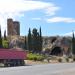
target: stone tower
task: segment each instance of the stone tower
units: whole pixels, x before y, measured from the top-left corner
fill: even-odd
[[[7,19],[7,31],[8,35],[13,35],[13,20],[11,19]]]
[[[20,35],[20,23],[17,21],[13,21],[13,19],[7,19],[7,32],[8,36],[11,35],[11,36],[16,35]]]
[[[18,21],[14,21],[13,24],[14,24],[14,28],[13,31],[15,35],[20,35],[20,23]]]

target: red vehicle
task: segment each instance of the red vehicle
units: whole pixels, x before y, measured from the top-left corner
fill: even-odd
[[[24,60],[26,59],[27,53],[24,51],[20,49],[0,49],[0,63],[4,64],[4,66],[24,66],[25,64]]]

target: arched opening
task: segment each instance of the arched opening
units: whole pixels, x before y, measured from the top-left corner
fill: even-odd
[[[51,51],[50,55],[51,54],[52,55],[61,56],[63,53],[61,47],[54,47]]]

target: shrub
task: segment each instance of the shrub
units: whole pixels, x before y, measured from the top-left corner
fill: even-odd
[[[8,48],[9,47],[8,42],[7,40],[2,40],[3,46],[4,48]]]
[[[42,61],[45,57],[42,55],[29,53],[27,56],[27,59],[30,60],[38,61]]]
[[[60,58],[59,57],[58,62],[62,62],[62,59]]]
[[[69,58],[66,58],[66,62],[69,62]]]
[[[73,61],[75,61],[75,57],[74,56]]]

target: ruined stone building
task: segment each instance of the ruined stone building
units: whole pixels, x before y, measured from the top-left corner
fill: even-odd
[[[43,40],[43,49],[44,51],[51,54],[52,55],[61,55],[66,54],[64,55],[69,55],[71,50],[70,51],[71,45],[71,38],[67,37],[60,37],[56,36],[58,37],[54,36],[56,37],[44,37]],[[49,52],[47,52],[47,51],[48,51]]]
[[[20,25],[19,21],[13,21],[13,19],[7,19],[7,32],[8,36],[11,35],[11,36],[16,35],[20,35]]]

